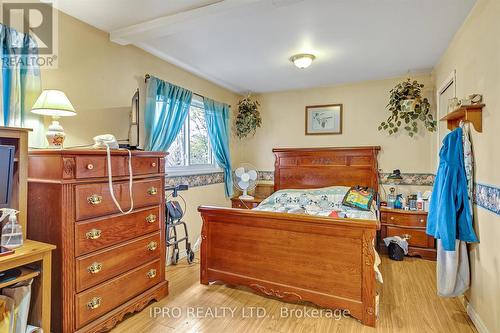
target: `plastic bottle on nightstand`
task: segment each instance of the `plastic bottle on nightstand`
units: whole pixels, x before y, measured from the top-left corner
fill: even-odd
[[[390,190],[390,194],[388,194],[387,199],[387,207],[393,209],[394,207],[395,209],[394,204],[396,200],[395,188],[393,187],[391,187]]]
[[[1,242],[1,246],[5,247],[9,249],[14,249],[19,247],[23,245],[23,240],[22,227],[18,224],[16,215],[19,211],[9,208],[0,209],[2,215],[0,218],[0,222],[8,216],[8,221],[2,229]]]
[[[417,195],[417,199],[416,204],[417,210],[424,210],[424,203],[423,196],[421,191],[418,191]]]

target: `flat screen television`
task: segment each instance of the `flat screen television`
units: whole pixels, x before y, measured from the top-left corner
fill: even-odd
[[[10,207],[10,203],[12,194],[13,181],[14,159],[15,147],[6,145],[0,145],[0,208],[5,208]]]

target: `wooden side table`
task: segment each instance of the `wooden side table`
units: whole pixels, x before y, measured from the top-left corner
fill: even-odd
[[[426,234],[427,216],[427,212],[423,211],[415,211],[396,209],[381,207],[381,225],[379,241],[379,250],[383,253],[387,253],[387,249],[383,240],[386,237],[395,236],[406,237],[409,245],[408,256],[419,256],[425,259],[432,260],[436,260],[436,252],[435,239]]]
[[[231,198],[232,208],[248,209],[252,209],[258,206],[265,198],[257,197],[251,200],[243,200],[238,198],[238,196],[236,196]]]
[[[7,282],[0,283],[0,288],[8,287],[22,281],[28,280],[34,277],[34,281],[32,285],[29,323],[42,328],[44,332],[50,332],[51,300],[51,253],[56,247],[53,245],[30,240],[25,240],[22,247],[15,249],[15,253],[0,257],[0,271],[3,271],[14,268],[21,268],[22,274],[17,278]],[[25,265],[30,265],[38,263],[38,269],[26,268]]]
[[[257,184],[255,190],[248,193],[255,198],[251,200],[242,200],[238,198],[241,193],[237,193],[231,198],[232,208],[248,209],[252,209],[258,206],[263,200],[271,195],[274,191],[274,184]]]

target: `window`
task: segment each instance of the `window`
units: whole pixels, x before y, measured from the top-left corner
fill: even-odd
[[[220,171],[216,165],[211,151],[205,119],[203,100],[200,96],[194,95],[193,96],[188,116],[183,126],[176,139],[168,150],[169,154],[166,160],[167,173],[171,175],[181,175]]]

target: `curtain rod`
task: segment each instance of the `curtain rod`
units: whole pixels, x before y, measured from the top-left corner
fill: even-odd
[[[151,77],[151,75],[149,74],[145,74],[145,82],[147,82]],[[206,97],[202,95],[195,92],[193,92],[193,94],[198,96],[202,98],[204,98]],[[231,105],[228,104],[228,107],[231,108]]]

